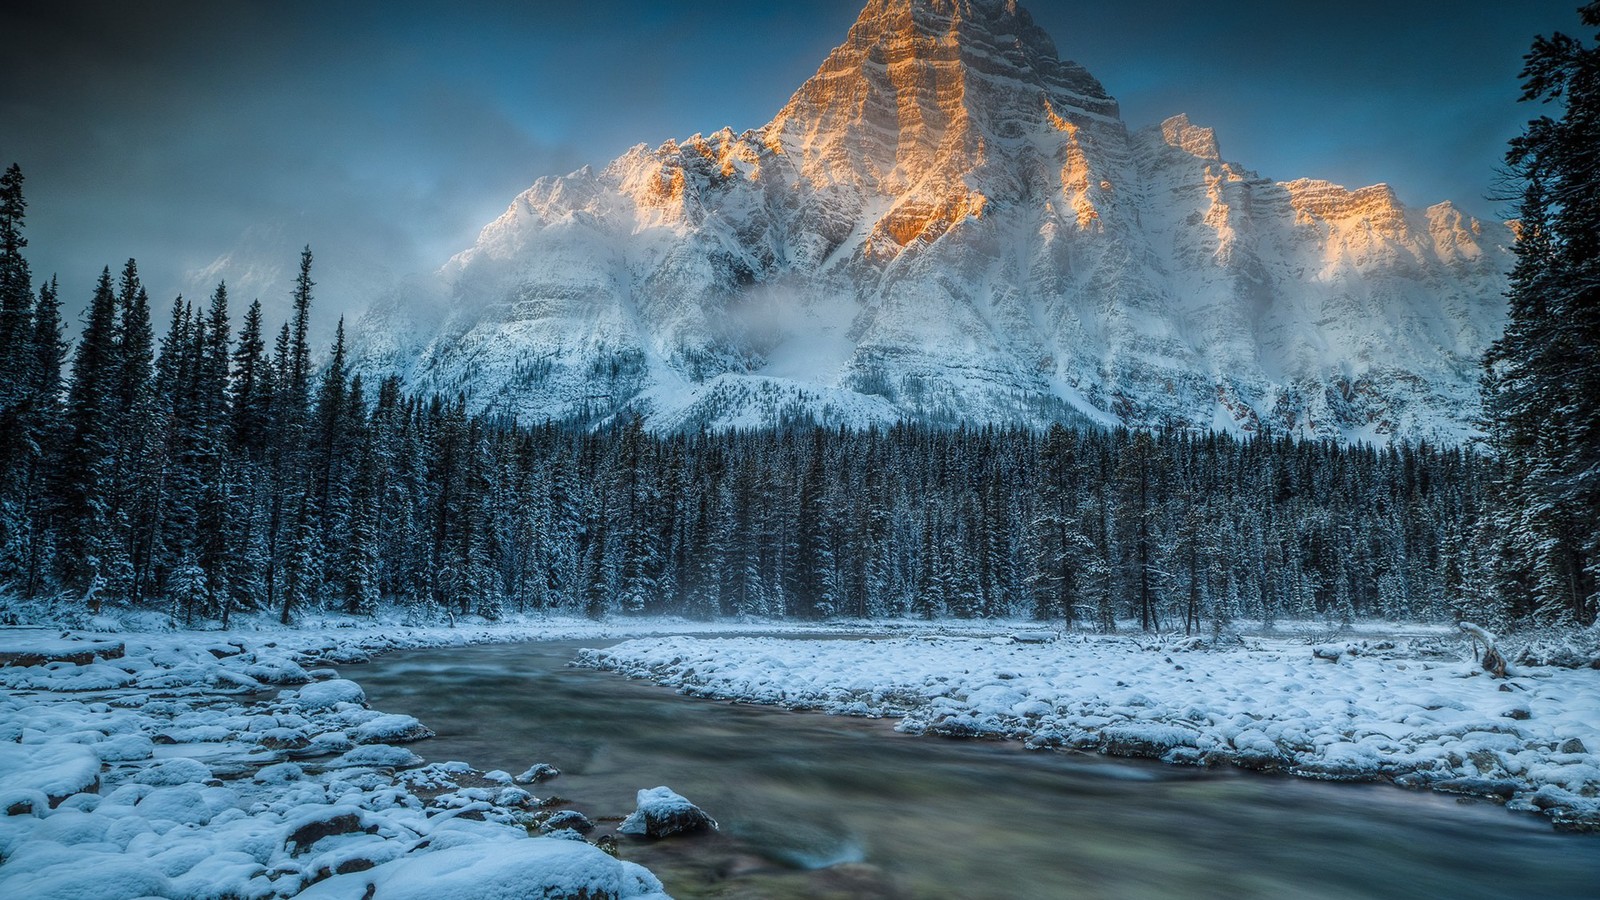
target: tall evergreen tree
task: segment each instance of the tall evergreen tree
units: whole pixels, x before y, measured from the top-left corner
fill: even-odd
[[[160,412],[153,382],[155,350],[148,295],[139,278],[136,261],[129,258],[119,280],[118,304],[120,315],[117,341],[120,367],[114,415],[114,436],[116,456],[111,489],[111,519],[121,545],[117,570],[126,584],[126,592],[137,602],[150,587],[152,574],[141,550],[146,544],[145,535],[154,515],[160,472],[153,468],[152,449],[160,438],[157,422]]]
[[[309,339],[310,313],[312,302],[312,293],[315,283],[311,278],[313,257],[311,249],[308,245],[302,252],[299,271],[292,297],[293,313],[289,336],[289,354],[285,365],[286,388],[293,404],[303,410],[309,401],[312,369]]]
[[[23,179],[19,166],[12,163],[0,178],[0,426],[8,425],[16,414],[14,408],[22,402],[22,387],[32,363],[28,351],[32,319],[33,290],[29,265],[22,252],[28,243],[23,231],[27,205],[22,191]],[[11,443],[0,433],[0,452]]]
[[[22,249],[28,244],[22,232],[26,206],[22,191],[22,176],[19,168],[13,163],[0,178],[0,479],[26,455],[26,426],[24,410],[27,374],[34,362],[30,349],[32,293],[31,277]],[[21,524],[12,520],[12,511],[0,508],[0,552],[4,552],[9,533]]]
[[[68,430],[62,463],[58,470],[56,521],[60,524],[58,568],[64,585],[85,592],[92,606],[97,609],[105,565],[115,539],[110,526],[110,486],[116,451],[114,425],[120,369],[117,335],[117,301],[108,267],[98,280],[72,362],[65,412]]]
[[[31,474],[37,470],[39,428],[38,357],[35,351],[33,300],[30,271],[22,250],[28,243],[22,233],[26,207],[20,169],[13,163],[0,178],[0,585],[27,581],[28,558],[33,541],[32,520],[26,499],[33,489]]]
[[[1510,172],[1522,182],[1517,258],[1511,277],[1508,330],[1486,356],[1484,395],[1490,440],[1505,466],[1490,530],[1502,546],[1495,573],[1510,615],[1589,625],[1600,610],[1600,499],[1600,153],[1600,48],[1560,33],[1536,39],[1525,60],[1523,101],[1560,105],[1559,115],[1535,118],[1512,144],[1507,156]],[[1600,2],[1590,2],[1578,11],[1583,25],[1600,29]]]
[[[232,585],[235,556],[230,547],[234,534],[229,521],[239,503],[230,472],[234,463],[229,452],[231,417],[229,408],[231,332],[226,285],[220,282],[213,294],[205,319],[196,328],[197,357],[194,384],[193,464],[198,474],[200,489],[196,521],[198,545],[196,561],[202,573],[205,612],[227,619],[234,596]]]
[[[56,535],[51,516],[54,484],[50,474],[58,461],[62,443],[61,372],[67,346],[62,337],[57,284],[55,279],[41,286],[27,345],[33,361],[29,371],[27,410],[18,423],[19,433],[14,436],[24,441],[24,456],[12,460],[0,485],[0,494],[13,499],[5,504],[15,514],[7,517],[13,532],[5,537],[4,546],[9,548],[6,564],[11,578],[25,597],[34,597],[46,588]]]

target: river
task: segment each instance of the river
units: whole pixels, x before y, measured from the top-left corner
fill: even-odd
[[[959,741],[895,734],[890,723],[684,698],[665,688],[566,665],[583,643],[532,643],[392,653],[343,672],[363,685],[374,708],[417,716],[439,734],[414,748],[431,761],[460,759],[484,770],[520,771],[537,761],[554,764],[564,774],[533,790],[540,796],[558,794],[592,817],[626,815],[638,789],[667,784],[720,820],[721,834],[651,843],[624,838],[620,855],[654,870],[677,900],[700,898],[1244,898],[1555,898],[1600,897],[1600,837],[1556,833],[1540,817],[1510,813],[1495,805],[1375,785],[1336,785],[1232,771],[1206,771],[1072,754],[1031,752],[1009,743]]]

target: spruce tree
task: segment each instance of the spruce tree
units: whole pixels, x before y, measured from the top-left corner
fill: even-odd
[[[28,344],[33,361],[28,370],[31,380],[27,386],[29,410],[23,421],[26,454],[14,463],[4,487],[21,513],[13,520],[22,531],[6,543],[17,551],[11,558],[12,576],[25,597],[35,597],[45,589],[54,555],[56,533],[51,515],[54,485],[52,474],[59,461],[63,435],[61,400],[61,369],[68,346],[62,337],[57,283],[54,278],[40,288]]]
[[[98,608],[105,564],[116,540],[111,528],[109,491],[116,452],[114,426],[120,368],[117,338],[117,301],[108,267],[98,280],[72,362],[66,401],[67,438],[58,478],[56,519],[59,529],[59,574],[66,587],[84,592],[93,610]]]
[[[37,360],[33,338],[33,299],[30,270],[21,250],[28,244],[22,233],[25,210],[20,169],[14,163],[0,178],[0,585],[26,580],[32,522],[24,498],[30,490],[29,473],[35,468],[38,394],[35,389]]]
[[[11,410],[22,400],[21,388],[32,363],[28,355],[32,318],[33,290],[29,266],[22,252],[28,243],[23,231],[27,205],[22,192],[23,177],[18,166],[12,163],[0,178],[0,425],[8,424],[15,413]]]
[[[116,455],[112,487],[112,516],[121,546],[113,589],[137,603],[151,586],[152,576],[146,551],[149,522],[154,520],[161,472],[153,465],[152,451],[159,438],[157,420],[160,414],[152,380],[155,350],[148,295],[138,276],[136,261],[129,258],[119,280],[118,304],[120,312],[118,335],[119,371],[114,424]]]
[[[380,510],[382,457],[374,442],[367,418],[362,380],[359,374],[352,379],[347,401],[344,427],[354,458],[348,495],[348,509],[342,555],[337,563],[336,576],[339,580],[344,610],[352,615],[370,615],[376,611],[379,598],[378,529]]]
[[[1511,615],[1587,625],[1595,621],[1600,604],[1600,496],[1600,154],[1600,48],[1560,33],[1536,39],[1525,60],[1523,101],[1558,105],[1558,114],[1535,118],[1512,144],[1506,158],[1510,171],[1522,185],[1506,335],[1487,353],[1484,392],[1489,437],[1504,466],[1490,531],[1502,545],[1495,574]],[[1583,25],[1600,29],[1600,2],[1591,2],[1578,11]]]
[[[230,411],[228,398],[231,337],[226,284],[219,283],[213,294],[205,319],[196,328],[197,361],[194,388],[193,458],[200,485],[197,514],[197,563],[203,576],[203,600],[206,614],[228,619],[234,599],[232,584],[235,556],[229,545],[234,537],[229,520],[244,498],[236,494],[230,471],[234,463],[229,452]]]
[[[309,401],[311,374],[311,357],[309,341],[310,312],[312,303],[312,290],[316,283],[310,278],[313,259],[312,250],[308,245],[302,252],[299,271],[292,298],[293,308],[292,325],[289,332],[289,354],[285,364],[286,387],[293,405],[302,411]]]

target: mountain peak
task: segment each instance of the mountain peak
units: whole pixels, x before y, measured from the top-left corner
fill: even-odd
[[[1058,50],[1022,7],[1009,0],[870,0],[847,37],[766,127],[639,146],[603,169],[538,182],[445,271],[450,299],[421,320],[409,351],[400,337],[378,344],[383,371],[401,364],[421,392],[468,392],[478,406],[521,416],[595,422],[636,411],[660,428],[769,423],[813,416],[836,425],[920,421],[1046,422],[1280,432],[1380,442],[1394,436],[1459,441],[1473,432],[1479,356],[1503,323],[1503,237],[1447,206],[1412,211],[1383,185],[1351,191],[1325,181],[1272,182],[1222,158],[1215,133],[1181,115],[1132,135],[1102,85]]]
[[[1055,46],[1049,35],[1036,25],[1029,11],[1015,0],[868,0],[852,29],[852,37],[886,31],[902,31],[913,27],[928,33],[943,33],[958,38],[971,34],[975,30],[997,35],[1019,37],[1055,55]]]
[[[1058,58],[1054,42],[1014,0],[870,0],[847,37],[764,130],[767,146],[795,158],[803,177],[814,185],[848,184],[901,196],[931,177],[942,184],[936,194],[980,164],[992,146],[1021,139],[1030,129],[1046,127],[1052,113],[1068,121],[1117,117],[1117,104],[1086,69]]]
[[[1186,114],[1179,114],[1165,120],[1161,125],[1162,136],[1167,145],[1191,155],[1201,160],[1211,162],[1221,162],[1220,148],[1212,128],[1193,125]]]

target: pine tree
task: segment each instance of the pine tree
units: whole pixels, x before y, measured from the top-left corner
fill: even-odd
[[[1492,347],[1485,360],[1484,400],[1490,439],[1504,466],[1492,526],[1504,545],[1496,577],[1513,616],[1531,615],[1544,620],[1591,624],[1600,610],[1600,533],[1592,526],[1600,517],[1600,161],[1593,149],[1600,144],[1600,49],[1563,34],[1535,39],[1523,72],[1524,102],[1560,103],[1561,115],[1536,118],[1511,145],[1507,158],[1511,174],[1522,181],[1517,259],[1511,278],[1509,320],[1505,336]],[[1600,29],[1600,2],[1590,2],[1579,10],[1583,25]]]
[[[232,358],[232,376],[229,400],[231,419],[229,430],[230,443],[235,452],[258,462],[264,458],[271,415],[272,375],[265,352],[260,301],[254,301],[246,312],[240,330],[238,342]]]
[[[110,487],[116,454],[114,427],[120,369],[117,335],[117,301],[108,267],[101,273],[72,362],[65,412],[68,432],[58,477],[56,518],[60,534],[58,564],[61,579],[69,588],[84,591],[92,609],[98,609],[107,558],[115,552],[110,513]]]
[[[593,526],[584,560],[582,585],[584,614],[591,620],[599,621],[605,619],[611,606],[612,582],[612,568],[608,551],[609,524],[602,516]],[[604,510],[606,490],[602,488],[598,508]]]
[[[22,251],[28,244],[23,232],[26,204],[22,191],[22,176],[19,168],[13,163],[0,178],[0,466],[7,466],[22,453],[21,429],[25,427],[22,407],[26,396],[25,387],[34,362],[29,351],[31,343],[33,293],[30,270]]]
[[[160,412],[153,382],[155,350],[148,295],[139,278],[135,260],[129,258],[120,277],[118,301],[120,320],[117,339],[120,365],[114,423],[116,458],[112,487],[112,517],[121,545],[117,570],[123,573],[111,583],[114,590],[137,604],[153,584],[147,552],[161,474],[152,452],[160,439],[158,423]]]
[[[350,512],[350,438],[346,428],[351,423],[344,325],[342,318],[338,325],[330,359],[318,391],[313,413],[310,467],[313,480],[312,500],[317,529],[315,550],[323,570],[323,583],[331,589],[342,580],[337,568],[346,555],[345,538],[348,532]]]
[[[835,574],[837,562],[834,550],[833,532],[835,527],[833,505],[828,495],[826,430],[814,428],[812,445],[805,473],[801,480],[796,512],[796,537],[794,559],[789,563],[792,574],[788,592],[796,601],[795,609],[806,618],[825,618],[834,614],[841,604]]]
[[[310,431],[310,396],[311,366],[309,328],[313,283],[311,276],[312,255],[309,246],[301,254],[300,268],[293,294],[293,321],[284,324],[274,345],[270,421],[273,436],[265,466],[268,497],[265,543],[267,606],[279,606],[281,620],[286,624],[310,601],[320,584],[322,574],[316,561],[320,511],[315,508]]]
[[[56,533],[52,517],[53,471],[59,460],[63,436],[61,401],[61,369],[68,345],[62,338],[57,284],[55,279],[40,287],[28,349],[34,359],[29,371],[29,413],[24,418],[26,450],[25,458],[15,461],[3,489],[20,506],[21,518],[14,521],[23,531],[6,542],[16,551],[11,557],[14,576],[24,597],[34,597],[44,591],[54,557]]]
[[[289,352],[284,372],[287,390],[294,406],[304,409],[309,402],[312,369],[309,339],[310,310],[312,303],[312,293],[315,283],[310,277],[313,259],[311,248],[307,245],[302,252],[299,271],[292,299],[293,315],[289,338]]]
[[[660,527],[654,519],[654,512],[660,498],[644,471],[649,463],[646,436],[641,419],[633,416],[614,436],[615,451],[608,459],[608,472],[603,476],[611,486],[608,494],[617,508],[603,511],[613,526],[615,548],[620,550],[619,580],[620,606],[625,613],[640,613],[654,600],[657,588],[655,576],[660,562]]]
[[[154,394],[160,399],[155,416],[146,425],[160,434],[151,447],[152,469],[156,474],[149,523],[147,569],[154,587],[172,589],[171,578],[182,571],[184,589],[177,599],[186,619],[192,619],[204,598],[204,574],[198,564],[199,520],[204,490],[204,471],[200,454],[198,377],[203,346],[202,325],[192,305],[181,298],[175,300],[157,363]]]
[[[0,178],[0,584],[27,582],[33,521],[25,499],[31,490],[30,476],[36,467],[38,427],[37,406],[40,399],[36,389],[38,360],[33,341],[33,298],[30,270],[21,250],[28,244],[22,233],[26,204],[23,197],[21,171],[14,163]]]
[[[1166,459],[1152,434],[1140,430],[1128,439],[1114,477],[1117,484],[1117,508],[1115,517],[1121,526],[1129,605],[1138,617],[1143,631],[1160,630],[1160,585],[1158,517],[1157,499],[1164,493],[1167,472]]]
[[[223,492],[232,509],[227,517],[226,568],[229,574],[229,595],[221,600],[224,624],[230,619],[232,609],[252,609],[271,602],[267,594],[268,553],[266,538],[270,510],[268,468],[274,393],[273,369],[265,352],[260,301],[254,301],[246,312],[232,356],[225,408],[227,417],[225,439],[227,465]]]
[[[243,498],[236,494],[231,472],[234,463],[229,452],[230,412],[229,408],[231,331],[226,285],[220,282],[213,294],[205,320],[197,328],[197,351],[195,383],[194,461],[201,485],[197,514],[198,564],[203,574],[205,611],[228,620],[234,600],[233,579],[235,555],[230,547],[235,535],[229,519]]]
[[[343,605],[346,612],[355,615],[370,615],[376,611],[379,599],[378,518],[380,511],[382,458],[376,446],[367,420],[361,375],[356,375],[351,382],[344,427],[355,456],[348,501],[347,534],[337,572],[341,580]]]

